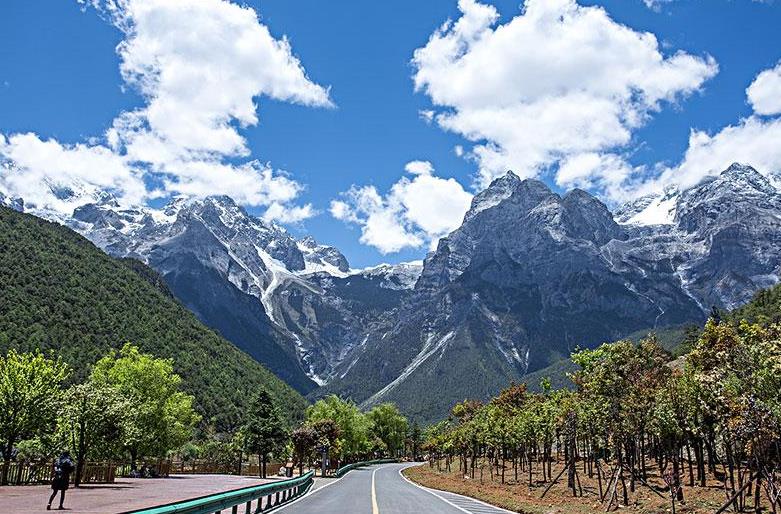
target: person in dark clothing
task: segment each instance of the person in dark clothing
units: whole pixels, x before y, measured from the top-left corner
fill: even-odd
[[[60,494],[59,509],[62,510],[65,496],[65,491],[69,488],[70,474],[74,471],[75,467],[69,453],[65,450],[54,463],[54,476],[51,487],[53,491],[49,499],[47,510],[51,510],[51,505],[59,490]]]

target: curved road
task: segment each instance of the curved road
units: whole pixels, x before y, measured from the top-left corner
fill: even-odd
[[[384,464],[364,467],[351,471],[342,478],[317,489],[300,499],[275,511],[287,514],[420,514],[503,514],[509,512],[459,495],[421,487],[406,480],[399,472],[403,469],[417,464]]]

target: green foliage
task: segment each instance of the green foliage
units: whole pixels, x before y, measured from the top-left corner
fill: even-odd
[[[199,322],[195,316],[172,298],[157,274],[139,262],[112,259],[84,238],[62,226],[0,206],[0,280],[3,293],[0,297],[0,356],[12,349],[27,353],[36,349],[54,352],[75,370],[71,378],[74,383],[83,381],[89,373],[90,366],[110,350],[130,341],[145,352],[173,360],[174,371],[183,378],[182,388],[196,398],[195,408],[204,418],[204,423],[224,432],[237,429],[254,390],[265,387],[286,409],[285,414],[292,420],[302,420],[306,400],[257,362]]]
[[[319,421],[330,420],[334,422],[339,432],[335,442],[332,446],[339,458],[343,460],[348,457],[365,454],[370,450],[369,433],[369,422],[354,403],[343,400],[335,395],[331,395],[318,401],[307,409],[306,418],[308,424],[313,425]]]
[[[745,320],[751,323],[767,326],[774,324],[781,324],[781,284],[768,289],[758,291],[749,303],[731,312],[728,317],[733,321]]]
[[[778,445],[781,434],[781,326],[775,325],[766,328],[743,321],[738,325],[708,321],[698,344],[689,356],[689,365],[699,390],[699,398],[727,436],[745,455],[761,455],[774,445]]]
[[[288,440],[288,431],[282,416],[271,395],[262,388],[254,397],[247,411],[242,431],[246,451],[258,455],[262,464],[261,476],[265,478],[265,465],[269,455],[273,453],[278,454],[282,453]]]
[[[82,467],[87,460],[103,457],[114,458],[121,454],[122,442],[127,441],[134,428],[135,404],[123,395],[117,387],[90,380],[85,383],[71,386],[63,396],[58,423],[59,436],[71,450],[76,459],[77,472],[76,477],[77,485],[80,481]]]
[[[408,427],[407,419],[401,414],[397,406],[391,403],[384,403],[373,408],[366,415],[370,424],[370,430],[371,434],[382,442],[387,452],[392,456],[397,456],[403,448]]]
[[[542,387],[543,393],[528,392],[523,386],[511,386],[486,404],[467,401],[456,404],[449,419],[427,429],[425,448],[434,459],[459,457],[459,468],[474,474],[475,462],[481,458],[491,462],[491,469],[506,469],[498,461],[508,459],[538,462],[543,482],[551,480],[552,449],[563,454],[568,486],[576,496],[576,459],[585,459],[584,468],[613,469],[614,477],[611,502],[620,502],[616,490],[625,472],[635,480],[646,480],[646,459],[655,460],[670,487],[672,501],[683,501],[683,459],[689,460],[688,483],[695,486],[695,468],[700,487],[706,487],[707,472],[723,482],[728,497],[739,497],[738,504],[745,505],[745,490],[736,486],[744,469],[750,472],[742,476],[766,477],[780,465],[778,449],[781,445],[781,326],[735,322],[733,316],[715,312],[702,331],[688,330],[691,349],[683,365],[670,363],[671,356],[652,335],[638,342],[622,341],[572,353],[572,364],[578,369],[570,375],[575,391]],[[527,466],[529,487],[533,485],[531,465]],[[623,503],[628,504],[627,489],[623,489]],[[759,492],[753,497],[759,511]],[[611,468],[599,467],[601,461]]]
[[[0,357],[0,435],[2,439],[4,459],[7,462],[16,443],[23,439],[33,438],[54,431],[58,404],[61,393],[60,386],[68,374],[68,368],[59,358],[55,360],[44,357],[40,350],[33,353],[19,353],[11,349],[5,357]],[[2,476],[2,483],[7,482],[7,476]]]
[[[319,400],[308,409],[305,423],[292,433],[293,449],[299,463],[312,458],[320,458],[319,451],[326,450],[330,456],[341,462],[352,462],[384,456],[396,457],[405,453],[409,442],[409,448],[419,448],[422,441],[420,428],[416,425],[413,432],[409,434],[409,423],[395,404],[386,403],[375,406],[367,413],[362,413],[354,403],[332,395]]]
[[[127,420],[122,442],[134,459],[138,456],[165,456],[169,450],[179,447],[191,438],[193,429],[201,419],[193,409],[193,397],[180,391],[181,377],[173,372],[173,360],[156,358],[148,354],[142,354],[137,347],[127,344],[118,352],[114,350],[96,363],[90,377],[96,388],[111,388],[127,400],[131,413]]]

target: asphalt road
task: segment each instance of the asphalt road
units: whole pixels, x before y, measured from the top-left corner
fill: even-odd
[[[276,511],[286,514],[463,514],[499,514],[508,512],[459,495],[423,488],[408,481],[400,475],[400,470],[415,464],[382,464],[353,470],[342,478],[326,486],[317,489],[301,499]]]

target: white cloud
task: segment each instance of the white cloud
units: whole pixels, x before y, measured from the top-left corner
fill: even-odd
[[[117,129],[118,135],[125,138],[129,154],[144,153],[148,145],[158,143],[169,146],[175,154],[185,158],[198,158],[205,154],[240,156],[249,154],[245,141],[235,126],[250,126],[258,123],[256,97],[263,95],[273,98],[313,106],[331,106],[327,90],[309,80],[286,39],[276,40],[259,21],[255,10],[222,0],[96,0],[92,2],[109,14],[115,25],[125,32],[126,38],[118,47],[122,75],[127,83],[137,88],[148,102],[144,108],[130,114],[131,123],[121,120]]]
[[[268,221],[275,221],[285,223],[296,223],[314,216],[316,212],[311,204],[306,204],[302,206],[290,206],[284,203],[274,202],[268,207],[262,218]]]
[[[98,175],[86,171],[80,178],[98,186],[112,183],[119,189],[128,183],[125,177],[154,177],[164,184],[167,193],[192,195],[227,194],[247,205],[281,205],[294,199],[301,188],[293,180],[253,161],[236,164],[237,159],[250,157],[250,152],[240,129],[258,124],[257,99],[262,96],[309,106],[331,107],[328,90],[310,81],[286,38],[274,39],[253,9],[222,0],[78,0],[99,9],[126,37],[117,47],[123,80],[139,92],[146,104],[137,110],[120,114],[105,135],[105,145],[96,144],[67,146],[52,141],[47,143],[58,145],[65,159],[90,169],[96,155],[113,162]],[[1,156],[14,161],[28,177],[44,172],[62,181],[70,177],[51,162],[35,161],[37,171],[28,169],[28,164],[6,148]],[[44,150],[44,143],[34,137],[27,142]],[[307,209],[284,206],[288,211],[303,215]]]
[[[475,144],[465,155],[478,161],[480,183],[484,185],[510,168],[523,177],[536,176],[580,154],[615,153],[628,145],[635,130],[666,102],[672,102],[699,89],[705,81],[717,73],[718,67],[712,57],[697,57],[681,52],[668,56],[663,55],[654,34],[635,31],[612,20],[603,8],[579,6],[574,0],[526,0],[522,13],[503,25],[496,25],[499,15],[494,7],[471,0],[459,0],[461,17],[454,22],[446,22],[413,57],[415,89],[427,93],[437,110],[434,119],[444,129],[458,133]]]
[[[414,178],[403,177],[394,184],[386,195],[382,196],[374,186],[353,187],[343,195],[345,199],[331,201],[330,211],[334,218],[361,226],[361,242],[374,247],[383,253],[391,253],[407,248],[418,248],[427,243],[431,244],[458,227],[470,205],[472,196],[454,179],[444,179],[433,174],[433,166],[427,161],[412,161],[404,167]]]
[[[689,144],[683,159],[678,166],[665,169],[658,177],[642,185],[641,192],[658,190],[669,184],[674,184],[684,188],[697,184],[705,177],[716,175],[725,170],[733,162],[748,163],[763,173],[781,173],[781,118],[766,120],[755,116],[751,116],[734,125],[729,125],[713,135],[701,131],[693,130],[690,135]]]
[[[764,115],[774,115],[781,114],[781,62],[774,68],[762,71],[755,79],[746,91],[749,102],[757,114]]]
[[[657,11],[661,10],[661,6],[664,4],[673,2],[675,0],[643,0],[643,3],[650,9]]]
[[[570,156],[561,162],[555,177],[556,183],[560,186],[566,188],[576,187],[599,192],[605,197],[615,200],[626,200],[631,194],[627,189],[626,181],[630,179],[637,170],[631,167],[623,157],[614,154],[584,153]]]
[[[672,166],[657,166],[657,173],[646,180],[640,180],[628,185],[622,185],[624,197],[658,191],[670,185],[686,188],[695,185],[707,177],[717,175],[734,162],[750,164],[764,174],[781,174],[781,116],[781,104],[778,99],[781,94],[781,63],[774,68],[760,72],[746,91],[748,101],[755,110],[755,114],[722,128],[714,134],[695,129],[691,131],[687,149],[679,164]]]
[[[139,203],[148,196],[141,172],[128,166],[122,157],[103,146],[92,146],[84,144],[64,145],[52,139],[44,140],[32,133],[10,135],[7,139],[0,133],[0,156],[14,163],[14,169],[0,168],[0,189],[21,197],[29,204],[49,207],[62,212],[73,211],[72,199],[55,194],[56,190],[69,188],[77,192],[91,193],[96,188],[113,192],[122,200],[128,203]]]
[[[434,170],[432,164],[428,161],[409,161],[405,166],[405,171],[411,174],[416,175],[430,175]]]

